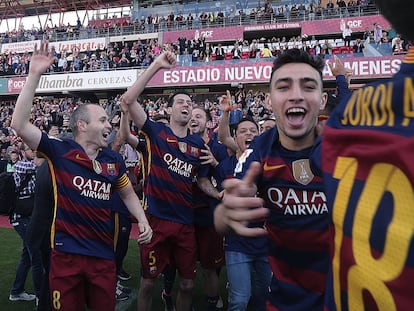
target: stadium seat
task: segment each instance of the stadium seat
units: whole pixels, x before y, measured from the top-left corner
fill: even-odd
[[[233,58],[233,54],[230,52],[226,52],[224,56],[225,56],[225,60],[231,60]]]
[[[244,59],[248,59],[249,57],[249,52],[243,51],[241,54],[241,58]]]
[[[339,47],[333,47],[332,50],[332,54],[341,54],[341,48]]]
[[[217,54],[213,53],[211,55],[211,60],[214,61],[216,60],[216,55]]]

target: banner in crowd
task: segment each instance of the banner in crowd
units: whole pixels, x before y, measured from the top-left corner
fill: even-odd
[[[269,60],[256,62],[244,61],[234,62],[230,61],[218,62],[213,62],[200,66],[193,66],[177,67],[167,70],[161,70],[148,82],[147,87],[161,87],[165,88],[172,87],[189,86],[228,85],[234,83],[269,83],[273,63]],[[42,75],[36,92],[41,93],[71,91],[125,89],[130,86],[144,70],[140,69],[105,71],[63,74]],[[375,57],[350,57],[342,58],[345,67],[352,70],[354,80],[371,80],[377,78],[389,78],[398,71],[404,56],[399,56]],[[19,94],[27,78],[25,77],[8,78],[7,85],[7,94]],[[328,65],[323,72],[324,80],[330,81],[335,79]]]
[[[177,67],[173,69],[160,71],[150,80],[147,86],[152,87],[185,86],[240,83],[265,83],[269,82],[273,63],[264,61],[258,62],[239,62],[225,61],[220,64],[213,62],[207,65],[201,66],[197,66]],[[390,77],[398,71],[403,57],[401,56],[391,56],[387,57],[356,57],[342,58],[345,67],[352,69],[354,79],[364,79],[385,78]],[[335,80],[328,65],[323,71],[325,80]]]
[[[306,35],[310,38],[313,35],[318,34],[316,35],[333,34],[342,33],[342,29],[344,28],[344,25],[349,25],[352,32],[359,32],[372,31],[374,27],[373,26],[374,23],[378,23],[382,28],[384,30],[388,30],[392,28],[389,22],[381,15],[374,15],[372,16],[365,16],[330,19],[305,22],[302,23],[302,30],[301,35]]]
[[[342,33],[343,25],[349,25],[352,32],[364,32],[367,30],[373,30],[373,24],[377,23],[385,30],[389,30],[391,27],[390,23],[381,15],[375,15],[371,16],[363,16],[340,18],[321,20],[293,22],[267,23],[254,25],[221,27],[215,28],[207,28],[187,30],[183,29],[178,31],[163,32],[163,43],[167,43],[176,42],[180,36],[189,39],[197,39],[204,36],[207,42],[232,41],[243,38],[245,32],[251,32],[271,30],[275,31],[274,36],[279,38],[277,30],[298,29],[298,34],[304,35],[306,34],[309,38],[313,35],[334,34],[338,34]]]
[[[98,49],[102,50],[106,48],[106,38],[102,37],[98,38],[77,40],[73,40],[54,42],[49,43],[50,47],[54,47],[57,52],[59,53],[65,50],[71,53],[75,48],[79,52],[85,51],[87,50],[94,51]],[[40,46],[40,40],[34,40],[32,41],[19,42],[11,43],[6,43],[1,45],[1,53],[9,54],[12,53],[18,53],[33,52],[35,45]]]
[[[119,89],[123,90],[132,85],[132,84],[137,78],[137,74],[141,74],[140,70],[118,70],[114,71],[104,71],[80,73],[63,74],[43,75],[41,76],[38,87],[36,90],[37,93],[49,93],[67,91],[107,90]],[[16,94],[20,93],[26,81],[26,77],[19,77],[17,78],[9,78],[7,85],[7,93],[12,94]]]
[[[77,49],[77,51],[82,52],[89,50],[90,51],[100,50],[104,50],[105,49],[107,44],[106,39],[105,37],[98,37],[96,38],[90,39],[74,40],[54,42],[50,42],[49,45],[54,47],[57,52],[59,53],[63,51],[73,52],[74,49]]]

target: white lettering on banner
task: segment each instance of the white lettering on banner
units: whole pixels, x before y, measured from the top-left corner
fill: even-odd
[[[8,81],[8,85],[9,89],[22,89],[25,84],[26,80],[17,80],[9,79]]]
[[[12,53],[16,53],[33,52],[35,44],[40,45],[40,40],[35,40],[33,41],[19,42],[11,43],[7,43],[1,44],[1,53],[9,54]]]
[[[188,69],[167,71],[164,71],[164,75],[163,80],[164,83],[190,83],[211,82],[218,82],[220,79],[220,70],[217,68],[207,68],[193,69]]]
[[[352,63],[352,66],[348,65],[348,68],[352,69],[355,75],[360,76],[383,75],[392,75],[396,73],[399,69],[401,63],[401,59],[385,59],[387,60],[366,61],[360,60],[362,61]]]
[[[74,40],[57,42],[49,43],[49,45],[54,47],[57,52],[67,51],[70,52],[75,48],[79,49],[81,51],[85,51],[87,50],[94,51],[98,49],[104,49],[106,45],[106,39],[101,37],[101,38],[88,39],[78,40]]]
[[[347,26],[348,24],[350,28],[358,28],[362,27],[362,20],[349,20],[346,22]]]
[[[269,24],[253,26],[248,26],[244,28],[244,31],[250,31],[267,30],[284,29],[297,28],[301,28],[301,24],[299,23],[278,23],[276,24]]]
[[[61,91],[70,90],[79,90],[113,88],[126,88],[132,85],[132,83],[137,79],[137,70],[118,70],[114,71],[104,71],[81,73],[50,75],[43,75],[40,80],[37,92]]]
[[[228,81],[240,81],[245,80],[249,81],[268,80],[270,79],[272,68],[272,66],[247,66],[245,67],[235,67],[225,68],[225,75],[224,79]]]
[[[194,39],[197,40],[201,37],[201,38],[210,39],[213,37],[213,31],[211,30],[207,31],[206,29],[206,31],[202,31],[196,30],[194,34]]]

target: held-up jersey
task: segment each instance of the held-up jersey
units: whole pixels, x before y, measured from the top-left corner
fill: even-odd
[[[271,211],[265,223],[269,236],[269,261],[273,274],[268,304],[268,310],[323,310],[324,296],[329,263],[329,241],[330,219],[321,176],[313,168],[313,163],[310,159],[313,151],[313,147],[298,151],[287,150],[280,145],[277,129],[274,128],[255,138],[252,144],[240,158],[235,170],[236,175],[243,175],[253,161],[259,161],[262,165],[262,173],[257,181],[258,195],[264,199],[264,205]]]
[[[202,165],[200,159],[201,151],[204,147],[204,140],[198,135],[188,135],[184,138],[180,138],[174,135],[171,129],[162,123],[152,121],[148,118],[141,130],[148,135],[150,143],[149,168],[145,190],[145,194],[148,206],[146,212],[161,219],[173,221],[178,223],[192,225],[193,223],[193,182],[198,177],[208,177],[209,165]]]
[[[123,188],[129,183],[124,162],[121,156],[107,147],[100,150],[95,160],[91,160],[80,145],[73,140],[61,140],[49,137],[43,133],[38,150],[46,155],[49,161],[55,196],[55,210],[51,233],[52,248],[62,252],[91,256],[108,259],[114,259],[114,234],[115,230],[112,215],[113,208],[112,199],[112,194],[115,188]]]
[[[376,82],[354,91],[351,97],[346,101],[342,101],[330,117],[323,132],[322,153],[322,161],[328,201],[331,207],[335,233],[332,240],[333,253],[332,264],[327,293],[326,310],[412,310],[414,305],[414,238],[414,164],[413,160],[414,150],[414,50],[411,49],[402,64],[398,73],[390,80]]]

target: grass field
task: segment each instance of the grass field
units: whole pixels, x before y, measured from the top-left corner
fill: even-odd
[[[21,250],[21,241],[16,232],[12,229],[8,229],[0,228],[0,311],[31,311],[35,310],[35,302],[11,302],[8,298],[11,285],[14,279],[16,266]],[[136,294],[139,283],[139,269],[140,269],[138,248],[135,241],[130,240],[128,253],[124,262],[124,269],[133,276],[130,281],[123,282],[124,285],[135,289],[129,300],[117,303],[116,311],[137,311]],[[205,310],[205,299],[203,291],[203,279],[201,269],[198,270],[195,286],[193,302],[196,311],[201,311]],[[161,281],[159,279],[157,288],[154,291],[152,311],[164,311],[161,299]],[[222,283],[221,292],[224,302],[227,302],[227,293],[225,289],[225,269],[221,274],[221,279]],[[30,272],[26,284],[26,291],[33,294]],[[226,307],[221,310],[225,310]]]

